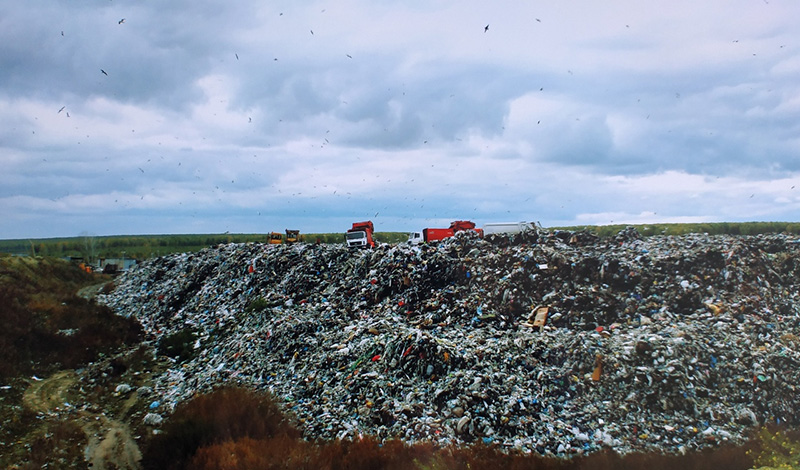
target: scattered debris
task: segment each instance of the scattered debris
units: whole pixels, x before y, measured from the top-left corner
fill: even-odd
[[[731,236],[686,235],[642,237],[632,229],[602,241],[588,232],[532,230],[482,239],[466,231],[435,245],[380,245],[374,250],[350,251],[343,245],[226,244],[190,254],[170,255],[141,263],[116,280],[116,290],[98,298],[126,316],[137,317],[152,341],[184,337],[188,342],[148,394],[160,416],[167,416],[178,403],[222,383],[237,383],[269,391],[286,400],[285,408],[296,415],[307,438],[353,438],[361,434],[457,444],[480,441],[520,450],[563,455],[609,448],[621,453],[643,450],[682,452],[724,442],[742,443],[752,428],[766,422],[798,423],[800,416],[800,317],[799,313],[800,239],[787,235]]]

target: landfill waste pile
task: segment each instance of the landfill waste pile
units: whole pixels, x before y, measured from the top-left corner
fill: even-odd
[[[296,418],[307,439],[353,439],[363,435],[459,445],[480,442],[523,451],[566,456],[609,448],[623,454],[635,451],[686,452],[725,442],[742,443],[753,429],[767,422],[797,424],[800,420],[800,298],[800,239],[789,235],[729,236],[690,235],[642,237],[631,227],[606,240],[586,232],[531,230],[516,235],[479,238],[467,231],[433,246],[383,245],[373,250],[350,251],[342,245],[229,244],[145,261],[119,278],[114,291],[99,298],[122,315],[138,318],[154,345],[164,345],[168,338],[188,338],[188,351],[175,355],[173,366],[156,380],[147,420],[157,426],[182,401],[221,384],[238,384],[272,392]]]

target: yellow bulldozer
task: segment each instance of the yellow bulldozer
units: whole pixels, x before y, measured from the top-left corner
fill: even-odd
[[[299,230],[292,230],[286,229],[285,232],[285,238],[284,243],[289,244],[295,243],[300,241],[300,239]]]
[[[285,230],[285,235],[278,232],[271,232],[268,237],[268,244],[292,244],[301,241],[299,230],[290,230]]]

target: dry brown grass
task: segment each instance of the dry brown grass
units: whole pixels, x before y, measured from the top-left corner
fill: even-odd
[[[367,470],[465,470],[469,469],[552,470],[703,470],[708,469],[745,470],[752,467],[752,460],[746,455],[746,448],[724,447],[709,451],[680,456],[656,454],[633,454],[622,456],[610,451],[603,451],[583,457],[564,459],[534,455],[509,454],[494,448],[479,446],[464,448],[436,448],[428,444],[406,445],[395,440],[381,444],[369,438],[353,442],[338,442],[319,444],[293,439],[286,435],[264,440],[245,438],[199,448],[187,468],[206,470],[223,468],[233,470],[314,469],[342,470],[346,469]]]
[[[162,434],[153,439],[145,454],[144,467],[153,469],[244,470],[302,469],[352,470],[465,470],[469,469],[554,470],[700,470],[711,469],[744,470],[751,468],[754,463],[747,450],[757,447],[755,441],[745,446],[724,446],[684,455],[666,455],[658,453],[641,453],[622,456],[608,450],[570,459],[562,459],[533,454],[508,453],[492,446],[478,445],[463,448],[451,447],[441,448],[429,443],[409,445],[393,440],[380,442],[368,436],[354,441],[311,442],[300,439],[300,434],[280,412],[278,407],[269,396],[238,388],[225,388],[196,398],[180,406],[168,421]]]
[[[137,343],[141,334],[139,325],[133,320],[117,316],[109,309],[76,296],[77,290],[82,286],[103,281],[105,277],[85,273],[76,266],[62,260],[43,258],[22,258],[2,257],[0,261],[0,325],[4,325],[0,332],[0,378],[37,374],[44,375],[61,368],[74,368],[95,359],[100,352],[107,352],[123,345]]]
[[[163,428],[163,432],[152,439],[145,450],[143,464],[145,468],[160,469],[173,469],[190,468],[189,463],[200,448],[213,446],[231,442],[238,451],[244,452],[249,448],[248,440],[237,444],[241,439],[264,440],[284,436],[294,441],[300,438],[300,434],[289,422],[270,396],[245,389],[232,387],[218,389],[212,393],[200,396],[179,405]]]

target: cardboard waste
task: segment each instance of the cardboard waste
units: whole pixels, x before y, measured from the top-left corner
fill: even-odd
[[[567,455],[610,448],[622,453],[640,450],[682,452],[726,442],[742,442],[754,427],[766,422],[798,424],[800,416],[800,302],[800,239],[787,235],[731,236],[690,235],[641,237],[632,228],[604,241],[587,232],[546,231],[542,229],[480,239],[465,231],[434,246],[380,245],[374,250],[350,251],[343,245],[226,244],[189,254],[170,255],[140,263],[116,280],[117,289],[100,299],[122,315],[137,317],[155,345],[180,332],[192,332],[191,355],[176,361],[147,394],[152,403],[147,422],[156,425],[182,401],[221,384],[240,384],[274,393],[296,417],[307,438],[352,439],[362,435],[459,444],[479,442],[545,454]]]

